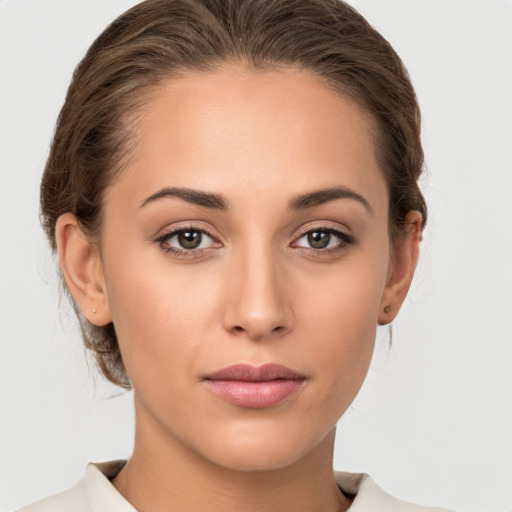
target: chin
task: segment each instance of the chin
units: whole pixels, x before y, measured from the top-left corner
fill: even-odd
[[[242,472],[254,472],[273,471],[285,468],[290,466],[297,462],[297,460],[301,458],[301,454],[295,450],[271,449],[264,449],[266,450],[258,449],[228,450],[221,454],[213,454],[211,461],[217,465],[222,467],[228,470]]]
[[[202,446],[202,455],[207,457],[211,462],[228,470],[246,472],[278,470],[293,465],[314,451],[328,438],[331,445],[329,431],[324,435],[315,435],[302,428],[297,427],[284,430],[280,428],[275,429],[262,427],[257,429],[245,428],[238,428],[235,433],[227,428],[222,436],[210,436],[208,446]],[[212,446],[212,439],[216,441]]]

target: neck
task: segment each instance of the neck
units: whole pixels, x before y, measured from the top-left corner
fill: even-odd
[[[118,491],[140,512],[150,512],[156,510],[163,512],[215,510],[221,512],[271,512],[280,511],[307,512],[318,510],[329,512],[340,512],[348,509],[350,502],[339,490],[333,478],[332,460],[334,445],[334,429],[312,450],[303,457],[285,467],[267,470],[247,471],[235,470],[218,465],[176,440],[158,425],[145,421],[137,421],[134,454],[113,482]]]

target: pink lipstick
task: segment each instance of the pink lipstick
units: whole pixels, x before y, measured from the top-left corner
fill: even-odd
[[[261,366],[255,366],[247,364],[238,364],[230,366],[208,375],[205,378],[205,383],[213,393],[232,404],[244,407],[257,409],[271,407],[281,402],[298,391],[305,380],[305,376],[281,365],[269,363]]]

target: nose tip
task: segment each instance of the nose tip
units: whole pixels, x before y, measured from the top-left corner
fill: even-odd
[[[245,334],[251,339],[255,341],[262,340],[273,335],[278,336],[283,334],[287,331],[289,326],[286,325],[285,316],[279,311],[274,312],[272,311],[262,312],[261,310],[257,312],[253,311],[252,313],[248,311],[244,314],[239,314],[236,322],[227,323],[227,329],[234,334],[241,335]],[[238,309],[241,313],[242,308]]]
[[[291,329],[293,318],[284,288],[281,284],[282,280],[278,279],[276,270],[270,265],[245,265],[246,271],[237,271],[233,268],[230,274],[228,290],[229,295],[224,314],[224,328],[231,333],[237,335],[244,335],[255,341],[271,337],[280,337]]]

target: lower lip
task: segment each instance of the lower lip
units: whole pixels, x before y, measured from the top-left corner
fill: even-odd
[[[211,391],[229,403],[243,407],[258,409],[271,407],[278,404],[297,392],[300,388],[304,381],[303,379],[277,379],[263,382],[246,381],[216,380],[207,380],[206,384]]]

